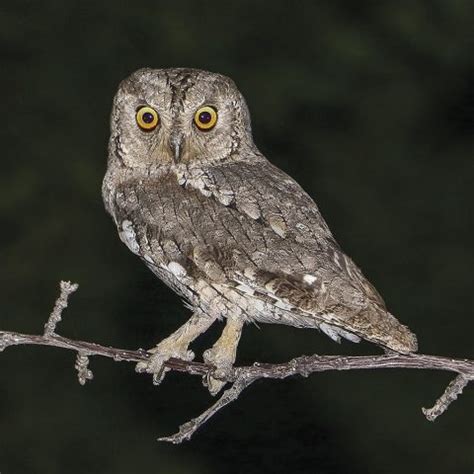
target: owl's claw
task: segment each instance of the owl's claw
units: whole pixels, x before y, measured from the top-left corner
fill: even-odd
[[[194,359],[194,352],[185,348],[168,344],[167,343],[168,341],[164,340],[154,348],[149,350],[152,355],[147,361],[137,363],[135,370],[139,373],[148,373],[153,374],[153,385],[160,385],[166,374],[170,369],[163,364],[171,358],[175,358],[183,360],[190,361]]]
[[[210,394],[213,396],[217,395],[221,390],[228,382],[220,379],[221,378],[226,378],[227,371],[220,369],[216,369],[203,377],[203,385],[208,388]]]
[[[203,358],[206,364],[213,365],[215,369],[209,371],[203,378],[203,383],[208,389],[211,395],[215,396],[227,383],[226,379],[231,373],[233,366],[234,358],[230,358],[226,357],[227,354],[220,352],[214,347],[207,350],[203,353]]]

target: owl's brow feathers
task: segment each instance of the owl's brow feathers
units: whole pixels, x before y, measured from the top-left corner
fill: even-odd
[[[178,73],[173,75],[168,71],[165,72],[166,82],[171,91],[171,108],[173,115],[176,115],[184,110],[184,105],[186,101],[186,95],[190,88],[194,86],[195,82],[193,79],[194,78],[194,74],[187,70],[183,70]]]

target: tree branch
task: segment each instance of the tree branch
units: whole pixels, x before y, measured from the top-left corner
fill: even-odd
[[[456,378],[451,382],[431,409],[421,409],[428,420],[433,421],[446,410],[469,382],[474,380],[474,361],[422,354],[405,354],[391,353],[377,356],[325,356],[318,355],[302,356],[280,364],[255,363],[251,366],[233,368],[221,379],[232,384],[212,406],[197,417],[180,426],[179,431],[171,436],[159,438],[160,441],[179,443],[189,439],[200,427],[225,406],[236,400],[245,389],[255,381],[262,378],[281,379],[291,376],[300,375],[306,377],[312,373],[335,370],[377,369],[400,368],[450,371],[457,374]],[[20,345],[37,345],[59,347],[77,352],[75,367],[78,373],[79,382],[83,385],[94,377],[89,366],[89,356],[101,356],[110,358],[115,361],[136,362],[149,360],[151,354],[141,349],[135,351],[104,346],[93,343],[65,338],[56,333],[56,326],[61,319],[63,310],[67,307],[69,297],[79,286],[68,282],[61,282],[60,287],[61,291],[42,335],[31,335],[14,332],[0,331],[0,352],[9,346]],[[212,373],[215,378],[214,367],[200,362],[171,359],[164,364],[171,370],[207,377]]]
[[[77,290],[79,286],[78,284],[72,284],[68,281],[60,281],[60,294],[56,301],[52,311],[44,327],[44,336],[50,336],[54,335],[57,324],[61,321],[62,315],[63,310],[68,306],[68,302],[69,296]]]

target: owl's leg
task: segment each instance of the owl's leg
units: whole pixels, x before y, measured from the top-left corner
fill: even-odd
[[[216,317],[210,316],[197,310],[186,323],[179,328],[172,334],[163,340],[154,348],[148,351],[153,354],[148,361],[136,363],[136,371],[141,373],[144,372],[153,374],[153,383],[158,386],[162,381],[166,373],[170,369],[164,366],[164,363],[171,358],[176,358],[189,361],[194,359],[194,353],[188,349],[189,344],[197,338],[198,336],[206,331],[216,319]]]
[[[240,319],[229,317],[220,338],[216,341],[212,348],[205,351],[203,355],[204,361],[208,364],[214,365],[216,368],[214,375],[221,373],[224,376],[227,371],[231,370],[236,357],[237,348],[241,335],[242,329],[244,322]],[[212,395],[216,395],[227,382],[218,379],[209,374],[206,381],[209,391]]]

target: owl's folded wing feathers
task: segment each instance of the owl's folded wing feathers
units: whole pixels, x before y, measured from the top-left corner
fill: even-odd
[[[264,236],[270,230],[279,237],[274,238],[274,244],[266,248],[267,261],[274,251],[280,254],[278,266],[271,268],[263,262],[247,277],[238,265],[234,272],[234,279],[243,282],[257,293],[269,294],[292,306],[290,311],[308,313],[323,321],[322,330],[335,328],[336,338],[340,335],[346,336],[353,334],[402,352],[417,350],[416,339],[412,333],[389,313],[381,296],[350,258],[342,252],[314,202],[294,180],[266,160],[257,165],[242,163],[231,165],[221,174],[222,184],[226,176],[234,195],[235,206],[239,210],[239,202],[247,196],[256,196],[252,218],[260,221]],[[284,242],[286,252],[281,251],[280,242]],[[238,173],[231,171],[238,166]],[[220,168],[214,168],[216,175]],[[240,210],[247,208],[240,205]]]
[[[269,304],[273,301],[275,313],[294,315],[294,325],[318,327],[336,340],[341,335],[353,340],[360,337],[401,352],[416,351],[416,337],[388,312],[382,299],[375,289],[365,278],[357,266],[340,249],[314,202],[294,180],[265,160],[255,163],[237,162],[193,170],[177,180],[173,174],[154,183],[150,181],[145,188],[131,185],[123,186],[123,197],[134,204],[117,206],[124,214],[122,219],[132,223],[136,219],[147,224],[136,237],[139,243],[138,253],[146,260],[177,262],[189,275],[196,271],[216,284],[223,286]]]

